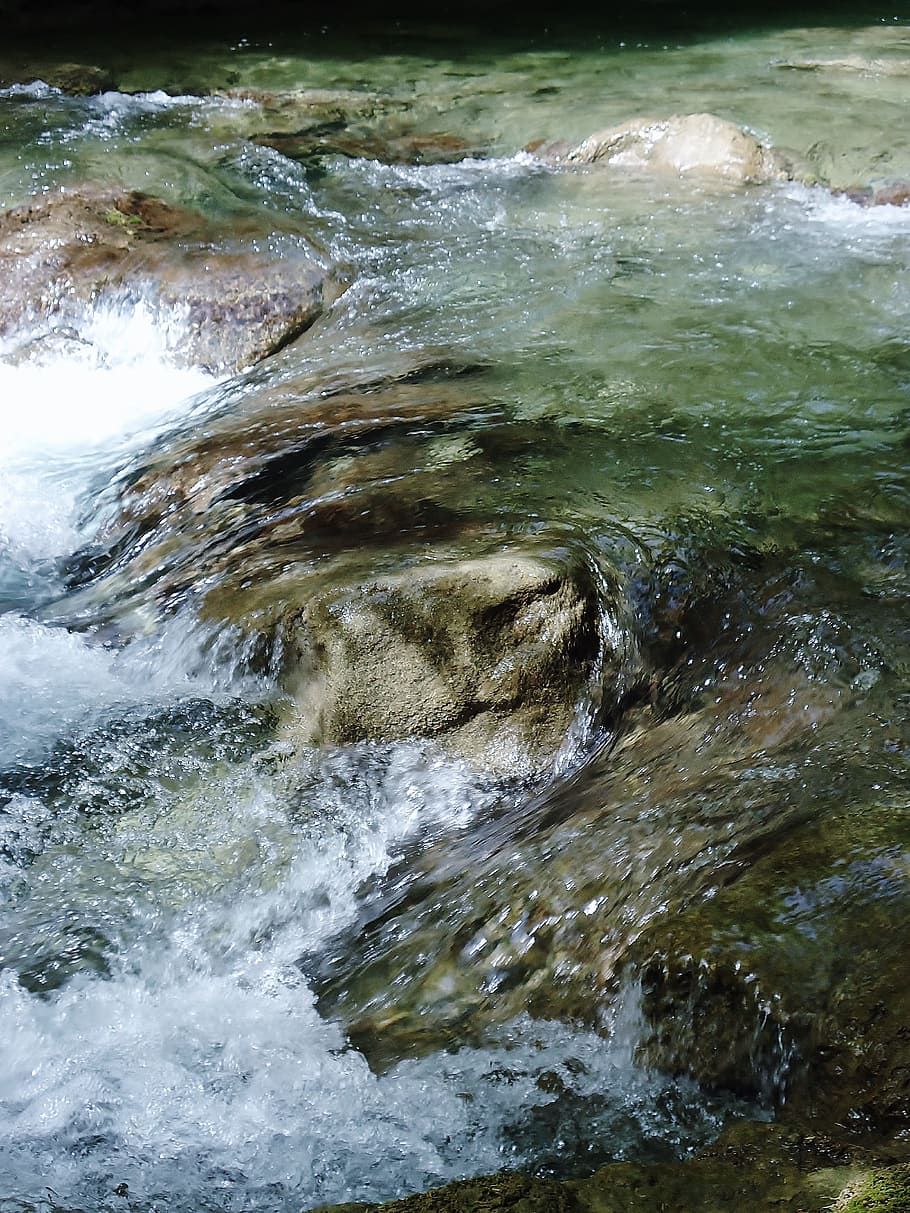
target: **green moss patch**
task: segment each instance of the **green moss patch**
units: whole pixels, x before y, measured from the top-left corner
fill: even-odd
[[[904,1164],[870,1172],[844,1189],[833,1206],[832,1213],[910,1213],[910,1165]]]

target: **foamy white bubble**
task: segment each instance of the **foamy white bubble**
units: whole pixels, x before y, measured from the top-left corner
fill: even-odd
[[[175,367],[170,353],[181,318],[174,316],[170,328],[146,303],[105,306],[85,312],[76,330],[59,330],[35,339],[16,366],[0,360],[0,419],[5,437],[0,452],[0,539],[18,560],[51,558],[71,550],[78,540],[76,525],[77,505],[98,470],[131,448],[148,441],[158,428],[179,415],[181,404],[216,381],[202,369]]]
[[[898,234],[905,235],[910,228],[910,206],[883,205],[865,206],[851,199],[845,194],[838,194],[820,186],[808,186],[795,183],[785,187],[785,195],[802,206],[808,221],[826,226],[832,236],[839,235],[846,238],[861,236],[868,238],[887,237]]]
[[[46,100],[52,97],[62,96],[61,90],[39,79],[26,83],[15,83],[5,88],[0,89],[0,98],[10,98],[32,100]]]
[[[250,836],[266,842],[259,875],[251,866],[248,874],[255,887],[241,899],[233,892],[225,901],[212,901],[181,932],[182,945],[194,959],[216,951],[258,983],[264,965],[293,965],[302,955],[315,953],[325,942],[356,919],[358,890],[368,881],[385,875],[405,840],[416,834],[462,828],[494,805],[498,790],[469,766],[447,756],[431,742],[368,743],[327,752],[313,751],[267,783],[261,771],[252,778],[244,771],[235,784],[213,786],[194,798],[193,825],[181,824],[181,836],[189,852],[208,864],[216,839],[224,854],[235,855]],[[134,843],[158,846],[160,842],[139,823]],[[255,944],[265,937],[270,941],[267,956]],[[279,867],[283,873],[278,881],[269,877]],[[288,803],[294,806],[288,825]]]
[[[166,1189],[172,1208],[198,1207],[200,1186],[232,1174],[261,1195],[270,1190],[278,1208],[291,1198],[300,1204],[372,1189],[374,1167],[382,1160],[385,1186],[448,1178],[452,1173],[437,1144],[465,1133],[465,1104],[437,1078],[378,1080],[359,1053],[347,1048],[339,1030],[316,1015],[310,990],[293,980],[267,994],[226,977],[181,972],[159,987],[137,977],[72,985],[53,1000],[36,1000],[7,980],[2,991],[6,1027],[0,1047],[0,1072],[15,1097],[2,1111],[3,1137],[20,1145],[0,1162],[0,1176],[7,1194],[40,1188],[43,1148],[55,1154],[53,1187],[62,1199],[89,1198],[109,1177],[128,1184],[135,1199]],[[433,1117],[414,1113],[431,1106]],[[495,1150],[485,1160],[495,1166]]]
[[[45,746],[107,706],[147,702],[181,693],[205,692],[207,688],[182,677],[178,662],[150,661],[147,654],[115,653],[78,635],[15,615],[0,615],[0,751],[7,761],[39,753]]]
[[[39,341],[34,342],[32,357],[14,366],[0,362],[0,398],[3,402],[4,430],[3,464],[38,455],[83,452],[135,434],[172,413],[175,404],[214,383],[213,376],[197,368],[180,368],[171,361],[174,328],[180,329],[180,317],[174,316],[172,325],[166,325],[147,303],[101,306],[87,313],[75,332],[50,334],[59,339],[46,356]]]
[[[456,1086],[430,1067],[379,1078],[347,1043],[338,1026],[321,1018],[295,960],[355,916],[357,887],[387,868],[400,840],[428,819],[463,821],[478,793],[460,764],[448,764],[433,748],[402,745],[314,755],[312,768],[298,768],[299,778],[311,780],[313,827],[287,820],[287,807],[266,783],[240,771],[235,784],[204,792],[189,813],[138,815],[77,848],[51,848],[38,859],[42,876],[14,926],[18,936],[35,929],[37,953],[55,936],[48,923],[98,923],[97,883],[113,852],[125,847],[117,879],[134,883],[121,908],[138,938],[123,961],[112,955],[109,979],[78,975],[47,999],[31,997],[8,973],[0,974],[5,1030],[0,1044],[0,1089],[16,1092],[13,1100],[0,1099],[0,1189],[10,1196],[40,1189],[44,1154],[55,1159],[53,1187],[61,1199],[100,1206],[111,1175],[139,1201],[166,1190],[170,1208],[199,1210],[201,1189],[229,1174],[244,1178],[238,1197],[269,1193],[270,1208],[297,1208],[352,1193],[373,1194],[380,1163],[385,1194],[501,1165],[497,1123],[478,1121]],[[157,871],[155,854],[179,848],[179,877]],[[262,846],[260,859],[240,862],[244,838],[252,834]],[[111,899],[104,895],[105,921],[110,922]],[[466,1158],[459,1146],[473,1142]]]

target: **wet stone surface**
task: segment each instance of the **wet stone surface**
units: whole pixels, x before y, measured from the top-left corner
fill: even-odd
[[[218,371],[241,369],[276,351],[303,332],[342,290],[343,277],[325,254],[300,236],[286,238],[282,253],[265,254],[256,244],[254,232],[219,245],[215,226],[202,215],[142,193],[88,187],[81,190],[68,190],[6,212],[0,219],[0,257],[4,286],[0,296],[0,337],[28,328],[65,328],[78,304],[135,304],[145,300],[158,312],[163,329],[172,326],[174,354],[179,361]]]

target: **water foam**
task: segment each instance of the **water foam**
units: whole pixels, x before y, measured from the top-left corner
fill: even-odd
[[[10,953],[28,932],[35,936],[25,954],[39,952],[55,929],[62,940],[73,924],[117,935],[110,908],[119,901],[126,947],[110,959],[109,980],[79,975],[50,997],[34,998],[7,970],[0,983],[7,1032],[0,1047],[0,1132],[7,1143],[0,1166],[0,1190],[32,1199],[50,1172],[59,1198],[105,1208],[115,1184],[125,1183],[142,1203],[166,1192],[168,1208],[247,1207],[252,1193],[278,1209],[375,1189],[373,1167],[383,1161],[385,1192],[452,1176],[456,1165],[442,1150],[469,1130],[464,1099],[431,1072],[378,1079],[336,1026],[321,1019],[294,959],[354,913],[354,891],[367,876],[383,872],[401,840],[427,819],[461,821],[475,799],[467,772],[405,745],[393,751],[322,756],[314,769],[295,771],[307,807],[288,816],[287,799],[254,771],[202,791],[191,806],[149,818],[140,811],[99,835],[86,834],[79,847],[52,845],[36,857],[32,893],[13,906],[0,950]],[[12,808],[23,815],[20,833],[33,853],[38,849],[35,805],[20,797]],[[499,1150],[492,1136],[471,1165],[495,1168]],[[255,856],[242,846],[253,835]],[[418,1114],[430,1101],[432,1119]]]
[[[290,810],[286,778],[266,782],[249,769],[204,791],[187,814],[120,822],[109,832],[85,836],[80,847],[51,847],[38,857],[32,896],[15,909],[18,935],[33,927],[45,940],[53,913],[89,928],[116,899],[115,880],[99,891],[103,872],[116,870],[128,946],[110,954],[107,980],[82,972],[43,999],[27,993],[8,971],[0,981],[5,1028],[0,1051],[0,1133],[7,1143],[0,1159],[0,1190],[32,1201],[51,1175],[56,1202],[114,1211],[126,1184],[133,1209],[298,1209],[326,1201],[390,1197],[450,1179],[575,1153],[583,1161],[592,1124],[617,1155],[640,1149],[642,1136],[688,1145],[717,1131],[719,1118],[690,1092],[633,1067],[632,1053],[639,1029],[634,991],[621,1007],[609,1038],[521,1017],[485,1045],[411,1060],[377,1076],[337,1025],[322,1018],[294,957],[319,948],[356,912],[356,889],[385,871],[404,841],[433,822],[448,828],[483,810],[488,795],[469,772],[428,749],[403,744],[324,754],[294,773],[304,791]]]
[[[170,353],[174,337],[149,306],[143,302],[96,307],[77,316],[77,327],[56,328],[35,336],[25,347],[0,349],[0,405],[4,434],[0,458],[0,550],[6,548],[18,560],[53,559],[74,548],[79,540],[78,511],[94,478],[179,415],[191,397],[216,382],[207,372],[175,366]]]
[[[185,675],[185,655],[176,643],[169,654],[162,653],[160,645],[136,646],[117,653],[78,635],[14,614],[0,615],[0,754],[6,764],[34,759],[55,739],[71,734],[78,726],[90,724],[104,709],[171,698],[178,695],[211,693],[205,682]]]
[[[839,194],[820,186],[810,186],[794,183],[781,190],[785,197],[797,202],[810,222],[826,228],[826,238],[831,236],[849,240],[861,237],[867,241],[895,236],[905,238],[910,222],[910,206],[888,205],[865,205],[852,199],[846,194]]]
[[[508,1128],[536,1113],[548,1126],[552,1151],[566,1150],[569,1122],[552,1116],[558,1083],[584,1101],[612,1092],[614,1127],[641,1111],[657,1129],[668,1129],[653,1109],[665,1085],[645,1077],[624,1106],[619,1086],[630,1073],[623,1043],[525,1019],[513,1025],[504,1051],[473,1049],[400,1066],[385,1076],[375,1076],[334,1026],[320,1019],[305,986],[291,982],[265,996],[228,978],[184,974],[160,988],[136,979],[71,988],[53,1002],[30,998],[8,981],[3,992],[7,1025],[0,1053],[14,1097],[4,1101],[5,1128],[18,1144],[0,1161],[0,1179],[6,1192],[36,1194],[51,1175],[55,1198],[99,1209],[123,1208],[114,1191],[126,1183],[133,1208],[151,1208],[161,1199],[168,1209],[297,1209],[340,1199],[381,1199],[467,1174],[489,1172],[533,1158],[534,1151],[511,1135]]]

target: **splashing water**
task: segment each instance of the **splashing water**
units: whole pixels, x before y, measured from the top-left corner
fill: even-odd
[[[187,399],[214,383],[213,378],[198,369],[177,369],[168,356],[173,338],[146,303],[100,306],[85,312],[78,325],[33,338],[13,366],[0,355],[0,395],[5,405],[4,442],[0,455],[0,550],[19,560],[46,560],[72,551],[79,541],[78,512],[101,465],[115,466],[125,452],[152,439],[156,431],[185,412]]]
[[[642,1065],[646,993],[613,969],[613,949],[702,894],[707,903],[774,831],[855,788],[863,810],[870,735],[887,737],[882,779],[900,790],[907,725],[895,683],[908,666],[902,611],[908,578],[897,518],[906,504],[906,208],[865,209],[819,186],[785,184],[722,194],[552,170],[518,149],[539,136],[579,138],[673,89],[681,107],[756,105],[750,120],[786,147],[799,134],[791,93],[803,75],[772,76],[795,33],[743,47],[615,48],[440,61],[401,52],[349,60],[237,49],[230,83],[322,88],[412,114],[417,124],[461,123],[482,155],[451,165],[392,165],[339,155],[300,164],[253,143],[258,101],[196,96],[196,80],[177,81],[171,98],[136,68],[144,93],[75,100],[39,83],[0,90],[23,149],[0,148],[3,188],[11,199],[112,165],[111,177],[136,188],[154,183],[229,223],[243,209],[306,216],[327,248],[358,268],[353,288],[303,342],[227,385],[173,362],[185,318],[141,301],[75,311],[51,328],[6,338],[0,362],[0,1207],[23,1210],[295,1210],[334,1200],[375,1200],[504,1166],[573,1175],[613,1158],[681,1157],[716,1135],[731,1116],[767,1112]],[[275,738],[284,696],[231,633],[184,610],[143,616],[126,640],[89,615],[72,631],[51,622],[68,594],[64,559],[86,543],[115,484],[171,426],[190,428],[260,389],[287,408],[298,375],[311,394],[355,371],[395,379],[409,352],[428,348],[453,367],[484,366],[489,403],[405,432],[433,487],[466,477],[459,524],[510,542],[554,530],[621,557],[637,595],[601,617],[601,652],[547,784],[498,782],[423,740],[302,752]],[[605,751],[599,681],[610,652],[639,655],[647,639],[670,671],[614,753]],[[369,1030],[396,1038],[392,1059],[326,1009],[324,972],[342,951],[339,985],[364,977],[375,937],[405,959],[370,1005]],[[376,483],[394,496],[410,474],[387,456],[386,433],[332,449],[339,501],[353,498],[344,477],[366,450]],[[407,1004],[408,963],[455,1022],[470,999],[477,1020],[441,1045],[414,1044],[427,1006]],[[547,981],[581,993],[560,1021],[494,1013],[510,997],[549,1008]],[[850,115],[877,133],[891,84],[877,80]],[[687,608],[704,553],[718,548],[723,576]],[[857,538],[845,555],[824,529],[842,507]],[[805,119],[817,142],[827,136],[832,107],[822,103]],[[845,720],[840,748],[815,743],[834,716]],[[910,175],[904,135],[895,132],[889,165]],[[436,945],[413,957],[409,915]],[[882,162],[861,147],[842,171]],[[690,519],[704,544],[690,553],[681,535]],[[585,962],[605,980],[586,990]]]

